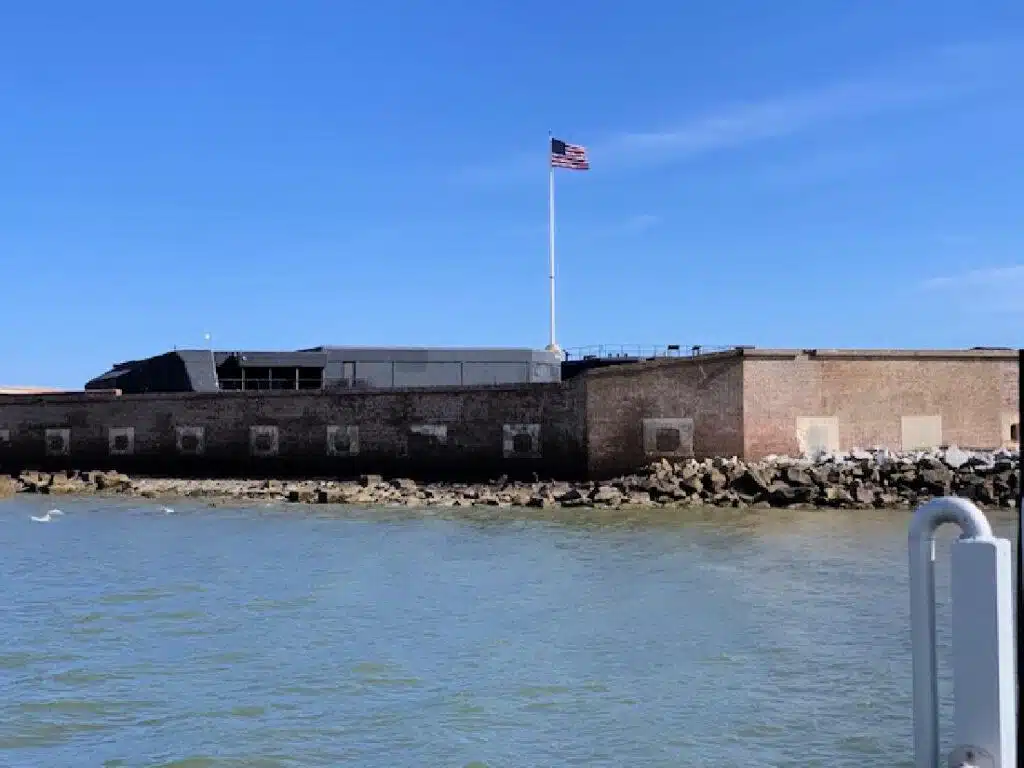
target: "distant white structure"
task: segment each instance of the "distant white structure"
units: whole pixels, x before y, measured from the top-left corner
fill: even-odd
[[[67,391],[62,389],[49,387],[25,386],[16,386],[0,385],[0,394],[36,394],[57,393]]]

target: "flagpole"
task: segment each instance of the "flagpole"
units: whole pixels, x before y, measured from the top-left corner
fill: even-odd
[[[555,303],[556,299],[555,290],[555,206],[554,167],[551,157],[551,149],[552,135],[550,131],[547,150],[549,171],[549,282],[550,298],[549,343],[548,350],[554,352],[558,351],[556,340],[556,328],[555,324],[556,316]]]

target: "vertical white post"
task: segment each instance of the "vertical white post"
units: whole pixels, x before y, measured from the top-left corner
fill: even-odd
[[[1010,550],[1009,541],[994,538],[989,522],[976,506],[964,499],[945,497],[923,504],[914,514],[909,533],[915,768],[936,768],[940,765],[935,617],[934,533],[944,523],[956,523],[964,534],[953,546],[953,635],[955,747],[949,761],[951,766],[984,765],[994,768],[1012,768],[1016,753],[1015,736],[1016,716]]]
[[[555,303],[556,299],[555,282],[555,180],[554,167],[551,163],[551,144],[549,135],[548,159],[549,167],[549,280],[550,298],[549,351],[558,352],[556,337],[555,320],[556,316]]]
[[[933,520],[927,504],[918,509],[911,523],[909,537],[910,601],[912,655],[913,725],[915,768],[938,768],[939,762],[938,692],[937,681],[935,589],[934,560],[935,556],[934,533],[941,523],[953,521],[944,516]]]
[[[981,765],[986,757],[998,768],[1015,768],[1015,692],[1011,546],[1009,540],[992,538],[962,539],[952,546],[952,651],[954,686],[954,748],[950,757],[950,765]]]

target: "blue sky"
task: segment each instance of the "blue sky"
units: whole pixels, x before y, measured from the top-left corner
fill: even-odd
[[[6,287],[0,313],[0,383],[78,386],[113,362],[179,347],[201,347],[207,330],[219,348],[293,348],[318,344],[543,346],[547,341],[547,133],[589,147],[593,171],[557,173],[559,342],[566,347],[603,343],[823,347],[1022,345],[1024,333],[1024,5],[1006,2],[764,2],[760,0],[489,2],[457,0],[351,2],[232,0],[158,2],[39,0],[5,6],[0,24],[0,259]]]

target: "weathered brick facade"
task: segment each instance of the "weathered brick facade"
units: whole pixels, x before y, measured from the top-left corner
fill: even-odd
[[[591,371],[586,377],[586,413],[588,464],[592,473],[599,476],[627,470],[655,457],[642,444],[643,420],[677,417],[692,419],[692,455],[760,458],[770,454],[799,455],[806,452],[883,446],[897,451],[951,444],[972,448],[994,448],[1011,444],[1011,425],[1017,423],[1017,352],[1005,350],[919,351],[881,350],[736,350],[690,358],[667,359]]]
[[[435,473],[454,476],[541,471],[574,477],[583,474],[582,385],[552,385],[349,392],[337,394],[295,392],[121,395],[107,394],[72,394],[0,397],[0,436],[9,438],[0,447],[0,465],[94,468],[110,467],[167,473],[210,472],[245,473],[295,472],[306,474],[344,475],[366,471],[428,476]],[[58,444],[62,436],[70,439],[66,446]]]
[[[819,426],[818,435],[834,445],[822,445],[825,449],[883,446],[896,450],[917,448],[929,443],[954,444],[964,447],[993,448],[1010,444],[1010,425],[1017,420],[1017,352],[997,350],[933,351],[857,350],[744,350],[743,399],[744,426],[743,455],[754,458],[774,453],[794,455],[801,452],[801,432]]]
[[[645,419],[692,419],[692,446],[683,445],[676,455],[741,455],[743,450],[742,414],[743,396],[743,359],[733,352],[689,358],[666,358],[632,365],[614,366],[591,371],[585,377],[588,465],[592,475],[607,476],[632,470],[653,458],[644,448],[643,433]]]
[[[880,446],[898,450],[947,444],[986,449],[1009,444],[1017,410],[1017,353],[997,350],[942,351],[736,350],[693,357],[668,358],[592,370],[566,383],[342,392],[241,392],[128,395],[105,393],[0,395],[0,470],[14,466],[124,469],[160,473],[286,473],[338,475],[372,472],[455,478],[499,474],[571,478],[586,473],[599,478],[630,472],[658,457],[760,456]]]

